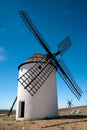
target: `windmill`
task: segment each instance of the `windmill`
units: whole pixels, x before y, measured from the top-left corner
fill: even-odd
[[[72,108],[70,107],[75,105],[72,104],[72,99],[70,100],[67,99],[67,108]]]
[[[18,11],[19,14],[25,24],[32,33],[36,38],[47,53],[47,54],[48,55],[36,54],[25,62],[26,63],[21,64],[18,69],[21,70],[21,72],[18,80],[21,87],[19,88],[21,88],[20,93],[18,89],[19,96],[18,97],[22,97],[18,99],[17,97],[17,103],[16,119],[20,119],[22,117],[27,117],[24,119],[35,119],[49,117],[53,117],[58,115],[57,106],[57,96],[55,91],[53,94],[54,89],[55,90],[56,92],[56,84],[54,81],[56,79],[55,77],[54,79],[56,70],[60,76],[67,85],[72,92],[76,97],[79,100],[82,94],[82,90],[80,88],[77,84],[64,62],[62,58],[58,59],[57,60],[56,56],[61,55],[61,56],[68,50],[71,45],[71,41],[69,37],[66,37],[63,41],[58,44],[58,51],[54,53],[52,53],[48,47],[46,42],[41,35],[37,29],[32,22],[26,11]],[[41,110],[39,105],[37,103],[41,101],[43,102],[42,105],[44,107],[42,111]],[[27,93],[26,99],[27,98],[26,100],[28,100],[28,103],[25,102],[22,95],[22,91],[23,92],[25,97],[26,93]],[[47,103],[50,104],[46,107],[47,104],[43,105],[46,100],[49,99]],[[35,63],[29,66],[31,67],[28,67],[28,63],[31,63],[33,62]],[[51,105],[51,106],[48,110],[49,105],[51,104],[54,102],[55,105]],[[25,110],[28,104],[29,102],[29,109]],[[43,92],[40,94],[41,90],[42,91],[46,92],[43,96]],[[47,88],[46,87],[47,86],[49,86],[49,81],[51,86]],[[27,69],[23,68],[25,64]],[[48,115],[46,112],[50,111],[50,113]],[[44,98],[45,101],[41,100],[44,96]],[[47,98],[45,99],[46,94],[47,92]],[[40,115],[40,110],[43,115]],[[52,100],[49,98],[53,97]],[[42,90],[44,88],[46,89],[44,90],[46,91]],[[22,71],[24,70],[26,70],[27,71]],[[44,85],[46,86],[44,87],[43,87]],[[37,110],[37,111],[35,110],[36,108]],[[37,114],[36,115],[36,116],[33,115]],[[32,105],[34,104],[35,106]],[[50,79],[50,81],[48,80]],[[46,85],[45,83],[47,83]],[[54,86],[55,86],[54,88],[53,87]],[[52,91],[51,88],[52,87]],[[51,77],[51,80],[50,78]],[[52,92],[52,95],[51,93]],[[22,101],[19,101],[20,100]],[[34,112],[31,112],[32,111]]]

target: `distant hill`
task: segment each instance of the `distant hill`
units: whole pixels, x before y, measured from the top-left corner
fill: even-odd
[[[64,116],[71,115],[86,115],[87,117],[87,106],[76,106],[78,107],[65,108],[59,109],[58,113],[59,111],[59,116],[61,116],[66,115]],[[0,110],[0,114],[8,114],[9,110],[5,109],[7,110]],[[15,111],[14,109],[11,114],[15,113],[14,114],[17,112]]]
[[[65,108],[59,109],[59,113],[60,117],[62,115],[87,115],[87,106],[76,106],[78,107]]]
[[[0,112],[0,114],[8,114],[9,110],[5,109],[1,109]],[[14,111],[13,109],[12,114],[15,113],[15,109]]]

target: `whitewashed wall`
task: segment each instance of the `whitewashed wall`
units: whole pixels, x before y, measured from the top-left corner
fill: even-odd
[[[41,87],[36,93],[34,96],[31,96],[23,86],[18,82],[18,94],[17,103],[16,114],[16,118],[17,120],[21,120],[20,115],[19,102],[21,101],[25,101],[25,107],[24,118],[22,119],[26,120],[37,119],[50,118],[58,116],[58,112],[57,99],[57,94],[56,77],[56,69],[54,69],[54,70],[48,78]],[[24,65],[20,67],[19,73],[19,77],[21,76],[27,71],[35,64],[33,63],[27,63],[29,64],[24,64]]]

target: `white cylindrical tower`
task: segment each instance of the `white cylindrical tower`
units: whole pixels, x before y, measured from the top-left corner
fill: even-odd
[[[53,71],[52,71],[44,82],[35,93],[33,96],[25,89],[24,88],[23,83],[22,85],[19,81],[18,84],[18,89],[17,100],[16,115],[16,119],[19,120],[26,120],[41,119],[50,118],[54,118],[58,116],[58,112],[57,99],[57,94],[56,77],[56,68],[50,61],[49,65],[50,63],[53,68]],[[47,64],[48,59],[47,55],[43,55],[39,53],[37,53],[34,55],[18,67],[19,73],[19,79],[22,76],[36,64],[39,63],[43,64],[41,65]],[[44,75],[47,75],[48,72],[46,72],[45,71]],[[38,84],[40,84],[40,80],[42,79],[39,79]],[[41,67],[40,65],[38,69],[41,69]],[[46,71],[46,69],[44,70]],[[37,87],[37,84],[36,85]],[[28,86],[27,87],[28,89]]]

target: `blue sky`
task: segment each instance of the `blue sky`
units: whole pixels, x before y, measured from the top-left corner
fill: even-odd
[[[17,12],[19,10],[26,10],[33,22],[49,45],[51,51],[53,52],[57,51],[57,44],[61,41],[67,36],[70,36],[72,42],[72,46],[71,47],[62,57],[64,61],[70,70],[73,76],[83,91],[83,94],[80,101],[77,100],[73,95],[66,85],[61,79],[57,73],[58,103],[59,108],[64,107],[66,107],[66,103],[67,99],[73,99],[72,104],[73,102],[74,106],[81,105],[86,105],[87,103],[87,88],[86,90],[87,84],[87,37],[87,1],[85,0],[31,0],[2,0],[4,1],[0,1],[0,109],[5,109],[10,108],[11,105],[13,101],[17,94],[18,74],[18,66],[22,63],[28,58],[32,56],[35,52],[40,52],[44,54],[46,53],[44,49],[42,48],[38,42],[27,28],[21,19]]]

